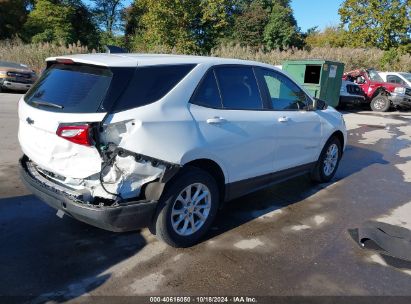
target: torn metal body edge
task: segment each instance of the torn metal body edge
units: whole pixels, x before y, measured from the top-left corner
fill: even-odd
[[[96,205],[82,201],[81,196],[71,195],[65,191],[61,191],[55,188],[52,181],[42,180],[35,176],[36,174],[30,166],[30,161],[27,156],[23,156],[20,160],[20,174],[23,182],[31,192],[54,209],[61,210],[65,213],[81,221],[106,230],[117,232],[130,231],[149,226],[157,209],[157,200],[144,199],[125,202],[116,206]]]
[[[164,172],[161,176],[159,182],[164,184],[168,182],[173,177],[174,177],[181,168],[181,166],[179,165],[168,162],[148,156],[141,154],[129,151],[120,147],[118,147],[114,150],[113,155],[117,155],[121,157],[133,156],[137,162],[146,161],[150,162],[153,167],[157,167],[161,165],[165,167],[165,171]]]
[[[105,149],[101,149],[101,145],[98,145],[99,149],[98,150],[102,157],[103,161],[103,168],[112,164],[117,156],[124,157],[130,156],[134,158],[136,162],[149,162],[151,166],[156,167],[160,166],[164,167],[164,171],[159,178],[160,179],[145,184],[142,193],[147,200],[152,200],[157,201],[159,200],[167,182],[168,182],[180,171],[181,167],[180,165],[161,160],[156,158],[141,154],[133,152],[123,148],[109,142]],[[121,199],[115,202],[121,205],[125,200],[122,199],[120,195],[117,196]],[[112,194],[105,189],[102,184],[104,190],[108,193]],[[100,183],[103,184],[101,179],[100,175]],[[99,173],[101,174],[103,170]]]
[[[123,148],[117,147],[113,153],[113,158],[117,155],[124,157],[131,156],[135,158],[135,160],[139,162],[144,161],[150,162],[153,167],[164,166],[165,169],[158,181],[148,182],[144,187],[144,193],[145,199],[155,201],[159,200],[164,190],[166,183],[170,181],[180,170],[182,166],[141,154],[132,152]]]

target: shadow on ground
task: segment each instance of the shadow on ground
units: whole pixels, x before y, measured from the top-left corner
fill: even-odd
[[[27,93],[24,91],[16,91],[8,89],[1,89],[0,93],[4,93],[17,95],[21,95]]]
[[[377,164],[387,165],[390,162],[385,161],[381,153],[361,147],[348,145],[345,152],[336,175],[331,183],[325,184],[313,184],[308,176],[303,176],[275,185],[271,187],[245,196],[227,203],[219,213],[215,223],[214,228],[205,239],[210,239],[273,211],[283,208],[302,201],[333,184],[350,176],[359,172],[372,165]],[[233,214],[238,214],[241,216],[230,216]]]
[[[107,269],[136,254],[146,245],[145,239],[138,233],[111,233],[79,222],[66,216],[62,220],[55,216],[55,211],[31,195],[0,199],[0,240],[1,244],[0,257],[0,295],[19,296],[23,298],[12,298],[19,302],[35,299],[39,303],[51,300],[62,302],[79,297],[97,289],[109,279],[111,274]],[[231,230],[272,211],[300,202],[332,184],[320,185],[313,185],[307,176],[302,176],[241,198],[227,204],[220,213],[211,232],[207,235],[206,240]],[[374,164],[388,164],[380,153],[357,146],[348,146],[334,182],[342,180]]]
[[[54,210],[31,195],[0,199],[0,241],[1,245],[0,256],[0,296],[6,296],[12,302],[19,302],[32,301],[36,298],[39,303],[51,300],[62,302],[81,296],[99,287],[109,279],[111,274],[103,271],[140,251],[145,245],[145,239],[138,233],[111,233],[79,222],[66,216],[62,219],[57,217]]]
[[[338,108],[337,110],[343,114],[347,114],[352,113],[371,116],[379,116],[383,117],[389,115],[395,114],[410,113],[411,108],[395,108],[391,107],[387,112],[373,112],[369,106],[365,105],[363,106],[347,106],[343,108]]]

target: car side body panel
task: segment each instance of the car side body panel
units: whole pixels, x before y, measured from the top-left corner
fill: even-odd
[[[159,101],[148,105],[109,115],[105,122],[106,126],[126,123],[132,126],[127,130],[127,134],[121,135],[122,140],[118,143],[121,148],[183,166],[187,163],[199,159],[208,159],[217,163],[224,173],[226,183],[229,183],[266,174],[273,171],[287,169],[316,161],[321,151],[323,145],[331,134],[337,130],[333,125],[339,118],[331,116],[333,121],[329,122],[316,111],[295,111],[289,112],[291,119],[287,127],[278,122],[278,118],[285,112],[269,111],[251,111],[215,109],[207,108],[187,103],[205,72],[213,65],[207,64],[198,64],[181,82]],[[212,126],[206,123],[207,118],[221,117],[227,120],[228,124],[217,126]],[[266,129],[266,133],[256,136],[257,129],[250,124],[244,124],[251,119],[256,124],[261,124],[258,129]],[[237,123],[230,122],[232,117],[237,117]],[[246,144],[244,138],[248,138],[250,142]],[[163,149],[172,145],[173,149]],[[295,156],[291,161],[290,153]],[[241,145],[243,150],[238,150]],[[287,142],[282,145],[281,141]]]
[[[344,120],[343,115],[330,106],[326,109],[321,111],[315,111],[319,116],[321,120],[323,136],[322,136],[320,144],[320,149],[316,152],[318,152],[316,159],[318,159],[323,148],[325,144],[332,135],[337,132],[341,133],[343,137],[343,150],[344,152],[347,144],[347,134]]]
[[[98,227],[115,231],[135,229],[144,220],[151,221],[157,211],[157,203],[161,199],[164,187],[183,166],[195,160],[211,160],[220,167],[224,177],[221,200],[229,200],[301,174],[309,173],[314,167],[327,140],[336,132],[342,132],[345,147],[347,135],[342,115],[330,107],[322,110],[310,110],[310,97],[304,99],[304,106],[291,111],[273,110],[267,103],[266,90],[257,75],[252,97],[255,102],[258,91],[262,100],[261,108],[249,110],[245,107],[241,110],[229,106],[216,109],[190,103],[191,97],[208,70],[216,65],[241,65],[252,67],[255,75],[256,66],[272,69],[290,78],[287,74],[270,65],[255,62],[207,57],[128,54],[116,55],[94,54],[61,57],[79,63],[112,67],[139,67],[164,64],[189,64],[195,66],[161,98],[141,107],[135,94],[130,94],[129,104],[134,108],[126,110],[80,113],[59,113],[31,106],[22,99],[19,104],[19,140],[24,154],[21,163],[23,179],[34,193],[49,203],[52,207],[67,213],[78,219]],[[58,136],[56,132],[61,123],[87,123],[93,126],[93,145],[79,145]],[[237,98],[231,98],[236,102],[248,93],[239,93]],[[248,75],[242,77],[238,83],[253,78]],[[219,93],[223,104],[222,89],[218,86]],[[243,92],[233,88],[231,92]],[[51,63],[59,58],[50,58]],[[116,90],[120,96],[123,90]]]
[[[275,160],[274,171],[279,171],[313,162],[316,160],[320,146],[323,130],[321,121],[316,111],[272,111],[273,119],[276,123],[273,129],[273,134],[275,134],[274,148],[275,150],[274,158]],[[282,121],[285,117],[286,121]]]

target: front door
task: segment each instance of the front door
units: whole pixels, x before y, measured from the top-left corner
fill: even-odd
[[[268,94],[272,109],[271,113],[274,124],[272,131],[274,135],[274,171],[279,171],[311,163],[316,161],[321,149],[321,121],[316,112],[307,110],[307,105],[312,103],[311,98],[307,96],[305,92],[289,78],[283,74],[274,70],[264,68],[260,69],[261,80],[266,86],[266,90]]]

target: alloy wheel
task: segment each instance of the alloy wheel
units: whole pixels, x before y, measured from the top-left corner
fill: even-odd
[[[326,176],[330,176],[334,171],[336,167],[338,161],[339,153],[337,144],[334,143],[329,146],[327,150],[323,164],[323,171]]]
[[[194,183],[183,189],[179,194],[173,204],[171,212],[171,224],[174,231],[181,236],[188,236],[193,234],[203,226],[209,216],[211,205],[211,195],[207,186],[201,183]]]

